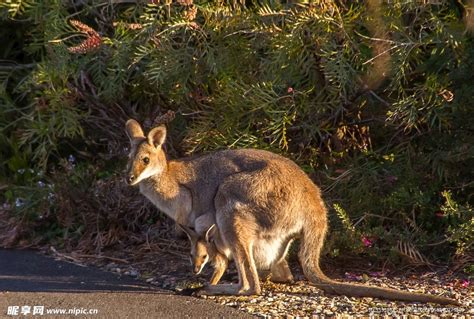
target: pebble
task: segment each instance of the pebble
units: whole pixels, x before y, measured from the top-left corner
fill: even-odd
[[[329,315],[330,316],[334,314],[332,311],[325,309],[327,310],[325,310],[322,312],[326,315]]]
[[[106,265],[105,268],[106,270],[111,271],[112,271],[112,269],[117,267],[118,265],[115,263],[110,263]]]

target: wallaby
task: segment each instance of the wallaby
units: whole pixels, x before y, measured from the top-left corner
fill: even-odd
[[[213,224],[207,229],[203,235],[200,235],[195,231],[184,225],[177,224],[187,235],[191,244],[191,250],[190,255],[191,263],[193,267],[193,271],[196,275],[200,274],[205,265],[209,262],[213,265],[214,271],[210,281],[210,285],[217,285],[228,266],[228,258],[218,250],[215,241],[219,239],[216,238],[218,232],[215,224]]]
[[[456,300],[438,296],[407,292],[358,284],[339,282],[329,278],[321,271],[319,263],[321,251],[327,230],[327,210],[321,196],[320,190],[294,162],[279,155],[264,150],[246,149],[220,151],[197,157],[168,160],[163,149],[167,129],[163,126],[153,128],[146,136],[138,122],[132,119],[126,122],[126,131],[131,141],[127,180],[130,185],[139,185],[140,191],[162,211],[180,224],[193,226],[196,218],[208,213],[213,215],[225,249],[229,249],[235,261],[239,276],[239,285],[216,285],[203,288],[202,294],[236,294],[247,295],[260,294],[261,290],[257,268],[270,269],[271,277],[280,281],[289,281],[293,278],[286,259],[291,240],[301,238],[299,257],[305,276],[316,286],[329,293],[358,297],[372,297],[407,301],[430,302],[442,304],[459,304]]]

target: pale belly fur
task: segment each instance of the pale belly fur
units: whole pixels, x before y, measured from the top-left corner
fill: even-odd
[[[278,261],[284,256],[286,255],[293,239],[276,238],[272,240],[261,239],[257,241],[252,245],[253,251],[253,258],[258,270],[269,270],[274,263]],[[230,260],[232,259],[232,253],[230,247],[226,245],[220,241],[217,245],[219,251],[223,254]]]

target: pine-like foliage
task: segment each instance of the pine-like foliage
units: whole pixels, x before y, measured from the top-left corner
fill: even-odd
[[[115,159],[124,159],[127,140],[122,127],[127,118],[134,117],[150,128],[156,118],[170,110],[177,116],[169,125],[171,131],[168,150],[173,156],[211,151],[222,148],[253,147],[272,150],[294,159],[323,186],[328,200],[360,222],[353,224],[380,237],[380,247],[396,246],[398,234],[421,245],[449,234],[447,230],[472,220],[472,208],[474,153],[473,133],[474,51],[472,17],[461,1],[319,1],[307,2],[249,1],[244,3],[231,1],[58,1],[13,0],[0,3],[0,33],[6,45],[0,46],[0,82],[1,164],[2,185],[16,185],[2,198],[13,205],[18,198],[37,210],[41,199],[29,199],[24,190],[34,188],[38,180],[58,179],[69,164],[67,157],[72,153],[84,167],[77,182],[86,188],[100,179],[109,178],[122,169]],[[456,220],[440,214],[444,200],[440,192],[447,191],[466,208]],[[68,225],[50,218],[50,225],[83,236],[81,212],[74,211]],[[42,209],[49,212],[58,210],[52,185],[49,201]],[[24,204],[10,210],[31,221]],[[30,168],[37,172],[29,177],[19,173]],[[433,254],[445,252],[445,245],[431,250]]]

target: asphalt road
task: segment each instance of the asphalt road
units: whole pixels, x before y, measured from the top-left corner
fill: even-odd
[[[128,277],[123,277],[94,268],[81,266],[56,260],[33,251],[23,250],[10,250],[0,249],[0,318],[24,317],[22,312],[33,318],[69,318],[73,317],[92,318],[246,318],[250,316],[235,309],[192,297],[174,295],[166,291]]]

